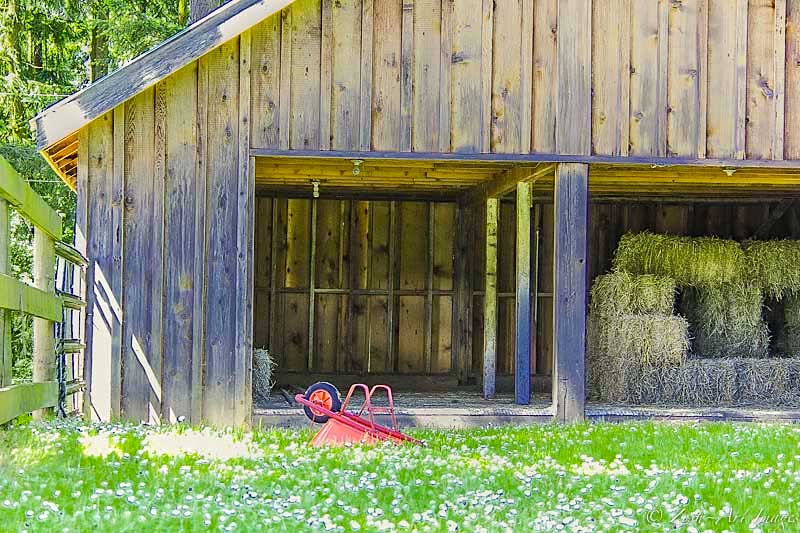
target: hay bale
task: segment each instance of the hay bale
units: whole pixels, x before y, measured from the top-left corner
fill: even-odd
[[[271,389],[273,385],[272,377],[276,364],[267,348],[255,348],[253,354],[252,385],[254,398],[258,401],[268,401],[270,397]]]
[[[620,317],[626,315],[644,314],[669,316],[673,314],[676,291],[675,281],[667,277],[651,275],[634,275],[624,271],[616,271],[608,274],[598,276],[592,286],[590,312],[597,317],[606,318]]]
[[[800,405],[800,359],[791,359],[775,358],[773,359],[740,359],[736,361],[738,388],[737,400],[741,403],[764,405],[793,406]]]
[[[768,356],[770,336],[768,327],[762,316],[764,299],[759,287],[740,282],[734,282],[706,288],[687,288],[683,293],[681,309],[691,325],[693,340],[692,352],[701,357],[755,357],[762,358]]]
[[[635,274],[650,274],[673,278],[678,286],[708,287],[731,282],[740,278],[743,272],[745,259],[743,250],[737,242],[713,237],[702,237],[692,238],[644,232],[624,235],[620,241],[613,262],[614,270],[625,271]]]
[[[760,287],[772,298],[780,300],[785,296],[800,294],[800,241],[796,240],[772,240],[770,241],[749,241],[744,243],[746,266],[746,275],[750,281]]]
[[[785,297],[784,304],[784,349],[787,356],[800,358],[800,295]]]

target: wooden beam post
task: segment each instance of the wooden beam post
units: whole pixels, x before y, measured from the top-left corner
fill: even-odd
[[[492,399],[495,394],[496,372],[497,307],[497,244],[499,209],[499,199],[489,197],[486,201],[486,257],[485,280],[484,313],[484,348],[483,371],[483,395],[485,399]]]
[[[554,200],[554,244],[555,248],[554,285],[554,360],[553,397],[555,420],[561,422],[583,421],[585,404],[585,369],[587,269],[588,189],[588,164],[561,164],[556,170]]]
[[[472,272],[474,239],[471,230],[474,226],[473,214],[475,210],[473,205],[468,204],[462,200],[456,206],[456,217],[454,277],[455,299],[454,297],[453,342],[454,351],[453,356],[454,366],[457,370],[459,384],[466,385],[471,374],[472,350],[472,307],[473,303]]]
[[[11,342],[11,312],[0,309],[0,388],[6,387],[12,385],[12,365]],[[9,274],[9,219],[8,202],[4,199],[0,199],[0,274]]]
[[[53,322],[46,319],[33,317],[33,383],[52,381],[56,379],[56,361],[55,352]],[[49,294],[55,294],[54,278],[55,274],[55,252],[54,241],[36,225],[34,231],[33,263],[34,283],[35,287]],[[38,410],[33,413],[35,420],[40,420],[48,413],[53,412],[51,408]]]
[[[517,186],[516,207],[516,327],[515,402],[520,405],[526,405],[530,403],[531,386],[531,236],[531,183],[519,182]]]

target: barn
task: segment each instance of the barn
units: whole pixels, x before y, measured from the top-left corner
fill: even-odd
[[[315,380],[384,382],[441,398],[484,398],[508,407],[540,404],[537,414],[563,422],[586,417],[588,292],[597,276],[609,270],[620,238],[630,232],[745,239],[800,238],[797,203],[800,181],[800,1],[779,0],[233,0],[179,34],[33,119],[39,150],[78,195],[77,247],[87,255],[85,337],[86,413],[94,418],[246,425],[254,416],[251,375],[253,347],[267,347],[276,359],[279,382],[307,384]]]

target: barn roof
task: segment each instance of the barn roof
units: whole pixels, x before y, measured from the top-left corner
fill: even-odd
[[[295,0],[232,0],[189,27],[120,68],[78,92],[52,105],[31,120],[31,127],[35,129],[37,147],[55,170],[67,183],[74,186],[77,163],[78,144],[77,132],[90,122],[219,46],[291,4]]]

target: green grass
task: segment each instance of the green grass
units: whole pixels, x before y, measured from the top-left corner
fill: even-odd
[[[59,531],[124,531],[225,530],[286,532],[326,530],[471,531],[609,531],[728,530],[797,531],[800,524],[800,425],[684,425],[651,424],[548,426],[412,433],[428,442],[428,447],[391,446],[314,449],[307,447],[308,432],[278,431],[230,432],[121,425],[88,426],[70,422],[52,422],[0,430],[0,530]],[[194,448],[195,453],[173,453],[179,446]]]

